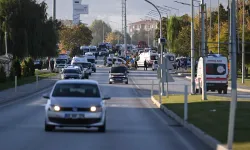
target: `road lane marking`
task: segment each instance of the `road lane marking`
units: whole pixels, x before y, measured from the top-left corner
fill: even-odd
[[[171,132],[179,138],[179,139],[185,146],[188,150],[195,150],[195,148],[184,138],[176,131],[172,128],[168,126],[166,127],[171,131],[173,131]],[[153,109],[152,108],[147,100],[146,103],[144,100],[141,102],[145,103],[143,104],[149,106],[147,107],[152,109],[150,109],[153,114],[155,114],[155,116],[165,124],[169,125],[166,119],[164,118],[157,112]],[[133,79],[131,79],[131,80],[138,89],[140,90],[139,86],[137,85]]]

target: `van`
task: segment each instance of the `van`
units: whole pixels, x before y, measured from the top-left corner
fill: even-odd
[[[227,94],[228,84],[228,76],[229,72],[228,67],[228,62],[227,58],[221,55],[217,54],[211,54],[206,57],[206,81],[207,91],[213,91],[211,92],[218,91],[219,95],[220,94],[223,92],[223,94]],[[202,84],[203,66],[203,58],[201,57],[198,62],[197,71],[197,75],[195,80],[196,88],[196,92],[197,94],[199,90],[199,86],[203,85]]]
[[[82,66],[82,67],[84,70],[85,71],[91,75],[92,71],[91,65],[90,61],[89,63],[86,56],[81,56],[83,57],[78,56],[77,57],[73,57],[72,62],[71,60],[71,65],[78,66],[78,65]]]
[[[91,63],[91,67],[93,72],[96,72],[96,64],[95,66],[96,62],[95,57],[92,52],[87,52],[89,53],[85,53],[86,58],[87,56],[87,61]]]
[[[157,53],[153,53],[149,51],[150,52],[144,52],[139,55],[139,61],[138,59],[137,64],[139,67],[143,67],[144,65],[144,61],[146,60],[148,64],[149,67],[151,67],[154,61],[158,60],[159,56]]]

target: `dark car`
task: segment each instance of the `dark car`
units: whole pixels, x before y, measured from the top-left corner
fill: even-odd
[[[82,79],[82,74],[80,70],[75,68],[67,68],[63,69],[61,76],[61,79]]]
[[[37,60],[35,61],[34,62],[34,68],[40,70],[42,69],[43,63],[41,60]]]
[[[128,84],[128,76],[129,70],[128,72],[127,67],[123,66],[118,66],[116,67],[112,67],[110,71],[109,72],[109,84],[116,83],[123,83]]]

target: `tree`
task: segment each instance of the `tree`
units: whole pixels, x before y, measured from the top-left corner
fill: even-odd
[[[175,17],[171,17],[169,20],[168,28],[167,29],[168,35],[167,39],[170,51],[175,51],[176,49],[176,40],[178,36],[179,32],[181,29],[181,28],[178,18],[174,16]]]
[[[117,42],[118,38],[119,35],[115,34],[117,33],[112,32],[108,33],[108,34],[105,39],[105,42],[109,42],[113,44],[114,46]]]
[[[76,49],[78,47],[85,45],[90,45],[92,39],[93,39],[92,35],[92,31],[87,27],[83,24],[79,24],[72,27],[65,27],[61,29],[60,34],[60,44],[63,49],[72,51]]]
[[[44,2],[39,3],[34,0],[0,0],[0,33],[1,37],[4,37],[4,32],[8,32],[8,52],[13,54],[14,57],[23,58],[29,56],[34,58],[38,57],[42,57],[51,55],[53,56],[57,50],[56,45],[58,42],[58,25],[59,25],[57,21],[53,21],[47,17],[47,4]],[[1,52],[5,51],[4,38],[1,38],[0,40],[2,47],[0,47]]]
[[[92,41],[92,45],[98,45],[98,43],[103,42],[103,37],[104,39],[107,35],[107,34],[111,32],[112,31],[111,27],[104,22],[105,21],[99,20],[94,20],[91,25],[90,29],[92,32],[93,39]],[[104,38],[103,36],[103,31],[104,32]]]

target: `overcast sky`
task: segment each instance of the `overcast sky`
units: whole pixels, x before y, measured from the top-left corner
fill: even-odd
[[[121,28],[121,11],[122,9],[121,0],[82,0],[82,4],[88,4],[89,6],[89,14],[87,15],[81,15],[81,21],[90,25],[91,23],[94,19],[101,19],[109,23],[112,27],[113,28],[117,28],[115,29]],[[146,14],[151,10],[154,10],[153,6],[150,5],[143,0],[127,0],[127,17],[128,23],[138,21],[142,18],[145,18]],[[56,15],[57,19],[67,19],[72,20],[73,4],[72,0],[57,0],[57,8]],[[164,6],[164,5],[175,8],[179,9],[179,15],[182,15],[190,12],[190,6],[183,5],[173,2],[176,0],[151,0],[151,2],[160,6]],[[52,14],[52,0],[44,0],[48,5],[48,13],[50,17]],[[217,4],[218,6],[218,0],[211,0],[212,2],[212,7],[216,7]],[[173,9],[171,11],[172,16],[174,14],[178,15],[178,11]],[[183,2],[190,3],[190,0],[179,0],[177,1]],[[227,2],[227,0],[219,0],[223,3]],[[205,2],[207,1],[209,6],[209,0],[205,0]],[[198,5],[197,1],[196,4]]]

